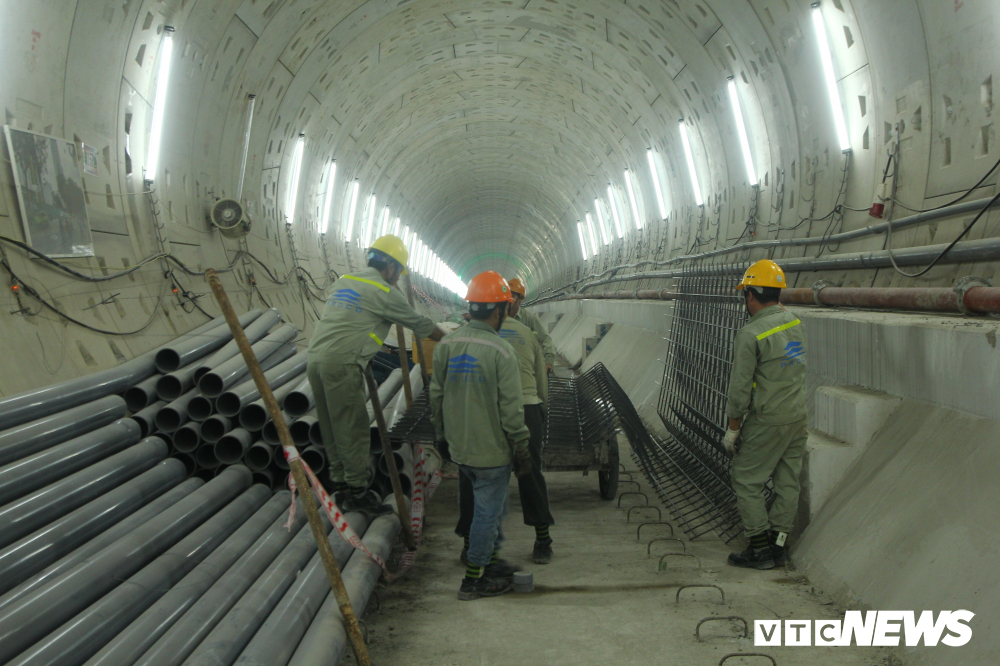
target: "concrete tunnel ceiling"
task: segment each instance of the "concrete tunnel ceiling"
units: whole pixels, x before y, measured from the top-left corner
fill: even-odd
[[[692,197],[677,174],[684,161],[676,131],[676,119],[696,113],[702,131],[718,132],[707,103],[697,113],[678,86],[705,71],[712,79],[692,85],[695,91],[724,91],[725,79],[703,46],[723,25],[705,2],[610,3],[598,0],[505,2],[431,1],[390,2],[372,0],[353,8],[326,1],[247,0],[235,17],[259,36],[247,59],[281,50],[280,62],[292,75],[270,131],[283,151],[282,167],[290,162],[294,138],[300,131],[320,146],[306,152],[314,174],[332,157],[338,163],[336,203],[329,230],[343,237],[350,181],[357,177],[362,191],[356,219],[362,223],[365,197],[372,193],[415,229],[435,252],[466,280],[484,269],[527,275],[533,284],[579,262],[580,248],[576,226],[598,197],[606,201],[609,183],[625,198],[624,169],[635,170],[645,210],[656,207],[646,173],[646,148],[662,152],[668,190],[675,206]],[[239,113],[244,95],[259,91],[239,89],[231,108]],[[712,174],[718,189],[726,189],[726,174]],[[706,139],[699,152],[717,148],[718,138]],[[282,127],[282,115],[296,118]],[[752,8],[736,9],[754,18]],[[729,108],[713,104],[717,114]]]

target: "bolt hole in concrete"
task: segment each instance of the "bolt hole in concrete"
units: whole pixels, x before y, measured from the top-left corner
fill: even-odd
[[[596,475],[584,477],[576,473],[548,473],[547,479],[555,525],[551,528],[554,556],[549,565],[531,564],[534,529],[523,524],[515,481],[510,485],[510,513],[503,526],[507,539],[501,556],[533,574],[534,592],[461,602],[455,598],[465,568],[458,561],[463,542],[453,533],[457,517],[457,481],[444,480],[427,508],[427,522],[416,565],[406,577],[383,588],[380,611],[371,603],[364,616],[373,663],[415,666],[522,666],[532,664],[582,666],[715,665],[727,654],[769,653],[780,666],[884,666],[907,663],[892,648],[824,647],[753,647],[754,620],[842,619],[844,611],[804,579],[783,569],[750,572],[724,565],[729,552],[745,547],[737,540],[727,545],[714,536],[682,542],[702,563],[672,563],[658,574],[646,552],[648,540],[670,532],[651,526],[643,530],[643,541],[636,541],[636,516],[627,524],[628,499],[621,508],[600,499]],[[679,604],[674,597],[683,585],[712,585],[725,589],[725,604],[717,589],[684,589]],[[730,657],[729,666],[768,664],[768,659]],[[653,506],[660,504],[640,473],[633,472]],[[747,619],[749,638],[742,638],[742,624],[722,618],[737,616]],[[707,617],[720,618],[701,627],[702,643],[695,637],[695,626]],[[680,551],[677,543],[653,546]],[[349,653],[342,664],[355,664]],[[622,460],[631,459],[623,446]]]

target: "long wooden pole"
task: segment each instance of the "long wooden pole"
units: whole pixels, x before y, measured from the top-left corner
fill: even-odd
[[[388,434],[387,426],[378,395],[378,388],[370,364],[365,368],[365,377],[368,387],[372,405],[392,486],[396,501],[399,517],[402,524],[404,539],[409,550],[416,550],[416,543],[412,533],[409,512],[399,479],[399,475]]]
[[[371,666],[371,661],[331,546],[322,521],[306,474],[300,458],[290,462],[290,468],[301,498],[325,569],[344,621],[347,631],[358,665]],[[208,269],[205,275],[265,405],[276,427],[282,447],[286,450],[293,447],[293,442],[284,418],[234,311],[223,286],[214,269]],[[408,534],[409,520],[407,515],[406,525]]]
[[[421,339],[414,330],[412,342],[414,349],[419,349],[419,357],[420,361],[419,365],[423,381],[425,387],[429,386],[427,366],[427,360],[425,357],[425,350]],[[411,307],[415,307],[415,299],[410,276],[408,273],[404,278],[406,289],[406,293],[408,301]]]
[[[404,328],[398,324],[396,326],[396,334],[398,346],[398,350],[401,366],[404,393],[407,406],[407,409],[412,408],[413,400],[412,386],[410,385],[409,368],[409,362],[405,345]]]

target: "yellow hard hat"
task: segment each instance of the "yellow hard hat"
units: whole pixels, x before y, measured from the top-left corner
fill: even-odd
[[[404,269],[401,275],[407,275],[408,271],[406,267],[408,259],[408,251],[402,239],[394,235],[389,234],[380,237],[374,241],[369,250],[377,250],[402,265]]]
[[[736,287],[737,291],[749,286],[758,287],[770,287],[782,289],[787,287],[784,273],[782,269],[773,261],[765,259],[756,262],[748,268],[742,280]]]

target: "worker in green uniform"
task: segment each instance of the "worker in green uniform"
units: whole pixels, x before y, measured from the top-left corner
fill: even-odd
[[[526,294],[526,288],[518,278],[514,278],[509,283],[513,299],[510,309],[510,316],[530,329],[535,333],[542,348],[546,365],[546,373],[551,375],[555,357],[555,349],[550,336],[545,327],[537,315],[521,307],[521,303],[524,299]]]
[[[752,264],[736,288],[743,291],[746,309],[751,316],[746,325],[736,334],[726,410],[728,425],[723,442],[726,451],[733,455],[731,477],[748,546],[743,552],[730,554],[729,562],[732,566],[766,569],[785,565],[785,541],[793,526],[800,489],[799,478],[807,436],[807,419],[805,382],[806,354],[804,325],[779,304],[780,290],[786,287],[784,272],[774,261],[762,260]],[[775,499],[768,513],[763,490],[768,478],[772,478]]]
[[[471,323],[445,336],[435,349],[430,393],[431,415],[439,445],[447,450],[472,489],[473,513],[469,534],[468,564],[458,594],[459,600],[472,600],[487,596],[496,596],[510,591],[513,573],[519,569],[501,560],[498,554],[503,542],[502,522],[507,510],[508,487],[512,468],[519,478],[531,472],[532,460],[528,447],[530,432],[525,424],[519,364],[515,351],[498,333],[507,315],[510,293],[508,283],[496,272],[488,271],[474,277],[467,288]]]
[[[548,564],[552,557],[552,540],[548,528],[555,523],[550,508],[546,481],[542,471],[542,448],[545,432],[545,407],[548,385],[545,361],[541,346],[533,332],[523,324],[507,316],[498,332],[513,348],[517,357],[520,371],[521,389],[524,406],[524,419],[530,434],[529,445],[532,461],[531,473],[517,478],[524,524],[534,527],[536,534],[531,560],[537,564]],[[460,474],[459,483],[460,516],[455,532],[466,540],[460,558],[463,564],[467,564],[470,530],[474,511],[472,486],[468,477]]]
[[[321,319],[316,325],[308,348],[307,375],[314,394],[319,425],[328,457],[328,478],[323,480],[327,491],[333,493],[334,500],[343,511],[361,511],[373,516],[392,512],[369,487],[370,420],[366,406],[364,370],[379,349],[392,324],[399,324],[414,331],[420,337],[440,340],[445,334],[431,319],[416,312],[399,290],[393,288],[405,272],[408,253],[402,240],[392,234],[377,238],[367,253],[368,267],[360,272],[343,276],[331,286]]]

